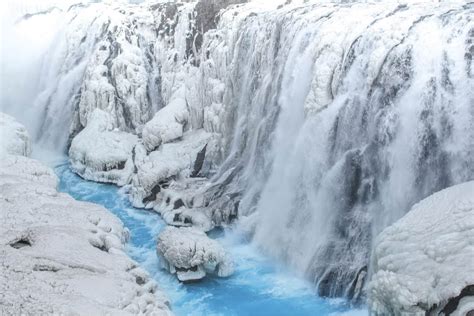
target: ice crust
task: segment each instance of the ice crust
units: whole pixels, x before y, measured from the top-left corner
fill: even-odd
[[[132,151],[138,139],[136,135],[115,130],[112,118],[109,114],[96,108],[91,114],[88,125],[73,139],[69,151],[69,156],[72,168],[78,174],[86,179],[101,182],[110,182],[118,185],[122,185],[126,184],[130,181],[133,171]]]
[[[378,236],[372,258],[373,277],[369,285],[370,307],[374,315],[438,315],[449,301],[459,296],[462,290],[474,284],[474,180],[450,187],[434,194],[419,202],[402,218],[387,228]],[[463,296],[455,314],[464,315],[470,310],[474,310],[472,303],[474,296]]]
[[[30,155],[31,151],[30,137],[25,127],[21,124],[13,117],[4,113],[0,112],[0,155],[5,154],[28,156]]]
[[[190,227],[185,227],[179,228],[168,226],[159,234],[157,248],[158,255],[164,259],[165,266],[171,273],[176,274],[178,279],[184,282],[195,281],[204,278],[207,273],[213,273],[220,277],[225,277],[230,276],[233,272],[233,263],[229,256],[221,245],[216,241],[209,238],[203,231]]]

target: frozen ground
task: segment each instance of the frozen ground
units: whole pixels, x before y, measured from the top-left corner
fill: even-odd
[[[89,314],[93,313],[121,315],[144,313],[154,313],[158,315],[170,315],[167,300],[145,271],[126,255],[123,248],[128,236],[128,232],[117,218],[100,206],[75,200],[67,194],[56,192],[57,178],[53,171],[35,160],[21,156],[3,156],[0,165],[0,220],[1,224],[0,241],[0,314],[5,315],[26,314],[30,315],[51,314]]]

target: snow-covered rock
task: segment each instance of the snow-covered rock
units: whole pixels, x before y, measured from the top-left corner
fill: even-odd
[[[97,109],[92,113],[87,125],[72,141],[69,151],[69,156],[73,170],[85,179],[101,182],[110,182],[119,185],[125,185],[130,181],[134,168],[132,157],[132,152],[138,138],[132,134],[115,130],[112,118],[109,114],[101,110]]]
[[[76,201],[71,196],[56,191],[57,179],[52,170],[37,161],[26,157],[7,155],[0,162],[0,263],[0,310],[2,315],[89,314],[134,315],[139,314],[170,315],[169,304],[167,300],[145,271],[126,255],[123,249],[129,233],[117,218],[102,207],[89,203]]]
[[[453,186],[436,193],[416,204],[409,213],[379,235],[372,258],[374,274],[369,286],[370,307],[374,315],[437,315],[441,313],[445,315],[466,315],[469,310],[474,310],[473,300],[474,296],[474,181]]]
[[[230,276],[233,272],[233,262],[221,245],[216,241],[210,238],[203,232],[194,228],[188,227],[179,228],[168,226],[159,234],[157,248],[158,255],[164,259],[165,268],[169,270],[172,274],[176,274],[178,279],[183,282],[199,280],[205,277],[206,273],[213,273],[220,277],[225,277]]]
[[[208,133],[201,129],[185,133],[179,141],[163,144],[156,150],[147,155],[145,150],[140,150],[137,145],[135,153],[135,163],[137,170],[132,179],[131,200],[134,206],[139,207],[153,207],[156,196],[160,191],[163,184],[170,181],[173,178],[195,176],[199,174],[206,160],[213,155],[215,146],[216,134]]]
[[[184,130],[189,118],[189,113],[184,96],[184,87],[178,91],[169,104],[156,113],[152,120],[145,124],[142,135],[143,144],[148,151],[152,151],[161,145],[178,139],[182,137]]]
[[[30,139],[29,135],[25,127],[21,124],[14,118],[4,113],[0,112],[0,154],[9,154],[16,155],[29,156],[31,152],[31,148]]]

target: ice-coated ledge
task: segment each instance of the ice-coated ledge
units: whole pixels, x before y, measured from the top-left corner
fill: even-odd
[[[73,138],[69,152],[70,162],[74,171],[82,177],[89,180],[114,183],[118,185],[124,185],[128,183],[133,172],[132,150],[137,142],[137,136],[129,133],[114,130],[114,124],[111,115],[101,110],[97,109],[92,112],[87,125],[77,136]]]
[[[16,119],[4,113],[0,112],[0,154],[4,154],[7,153],[16,155],[29,156],[31,150],[30,139],[28,133],[23,125],[16,121]]]
[[[415,205],[410,212],[379,235],[372,258],[374,274],[369,286],[369,304],[373,315],[437,315],[441,313],[445,315],[466,315],[468,311],[474,310],[474,180],[450,187],[434,194]]]
[[[222,246],[216,241],[210,238],[203,232],[197,229],[190,227],[183,227],[179,228],[168,226],[159,234],[157,248],[158,255],[164,259],[165,268],[173,274],[176,274],[179,280],[185,282],[195,281],[204,278],[207,273],[213,273],[220,277],[226,277],[231,275],[234,270],[232,261]]]
[[[56,190],[57,178],[51,169],[32,159],[20,156],[6,155],[0,162],[0,258],[0,315],[85,314],[104,314],[123,315],[143,313],[157,315],[170,315],[169,304],[167,300],[147,273],[125,254],[123,248],[128,236],[128,232],[117,218],[102,207],[89,203],[76,201],[71,197]]]
[[[173,179],[192,177],[198,175],[206,161],[213,159],[207,157],[212,157],[215,152],[216,134],[208,133],[201,129],[185,132],[180,140],[160,145],[158,149],[147,154],[144,146],[137,146],[135,152],[135,158],[134,162],[137,169],[136,173],[132,177],[132,186],[130,200],[135,207],[141,207],[152,208],[156,203],[157,194]]]
[[[180,88],[174,95],[170,103],[158,111],[151,120],[144,125],[142,136],[144,146],[149,151],[153,151],[161,145],[178,139],[182,137],[184,132],[184,129],[189,119],[189,112],[187,108],[184,92],[184,88]]]

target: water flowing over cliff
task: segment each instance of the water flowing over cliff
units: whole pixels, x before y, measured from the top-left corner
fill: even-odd
[[[110,114],[117,129],[141,136],[144,126],[158,111],[178,98],[184,99],[189,116],[183,128],[186,133],[200,130],[217,135],[217,149],[201,173],[210,180],[197,191],[216,224],[234,221],[247,230],[253,241],[267,254],[285,262],[315,283],[323,296],[345,296],[356,301],[363,297],[363,287],[370,272],[368,265],[373,238],[385,227],[404,215],[415,202],[447,186],[474,179],[474,2],[349,3],[320,3],[290,4],[272,8],[253,2],[242,4],[224,0],[179,4],[133,5],[95,4],[59,9],[17,20],[15,27],[34,37],[35,23],[46,17],[56,17],[59,26],[47,45],[38,45],[36,70],[38,86],[25,92],[20,101],[4,92],[1,103],[7,112],[18,112],[17,101],[41,114],[32,133],[43,146],[66,150],[69,141],[86,126],[92,110],[99,108]],[[32,73],[23,72],[25,81]],[[19,56],[7,56],[13,61]]]

